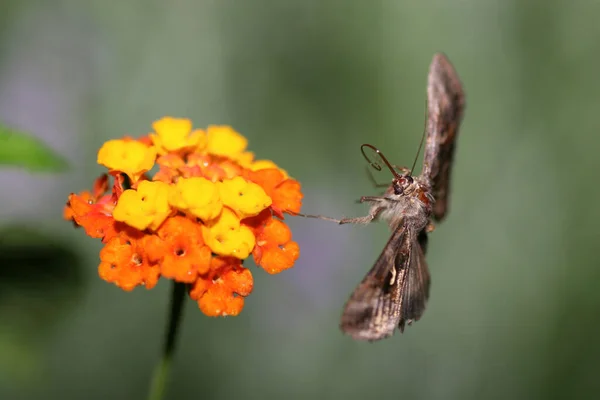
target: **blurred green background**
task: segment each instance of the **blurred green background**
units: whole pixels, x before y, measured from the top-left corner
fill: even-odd
[[[0,120],[20,129],[31,131],[68,159],[72,168],[65,174],[32,175],[13,168],[0,171],[0,208],[2,248],[0,275],[0,399],[144,399],[154,363],[158,360],[170,291],[166,281],[151,291],[140,289],[128,294],[97,278],[99,244],[60,218],[68,193],[87,189],[102,169],[95,164],[96,151],[106,139],[149,132],[151,122],[165,115],[191,118],[197,127],[220,123],[232,125],[250,139],[250,149],[279,163],[304,185],[304,212],[340,216],[362,215],[367,209],[354,200],[375,193],[358,148],[362,142],[377,144],[397,165],[411,164],[423,130],[427,67],[434,52],[445,51],[459,72],[467,93],[467,108],[458,143],[449,218],[430,237],[428,260],[434,283],[425,317],[402,334],[376,344],[358,343],[341,334],[337,326],[343,304],[383,247],[388,231],[383,223],[363,227],[337,226],[322,221],[291,219],[290,224],[303,252],[294,269],[272,277],[252,265],[256,288],[238,318],[209,319],[188,300],[167,399],[367,399],[502,399],[597,398],[600,387],[600,263],[598,259],[600,136],[600,3],[592,0],[434,1],[303,0],[203,1],[3,0],[0,15]],[[390,180],[383,171],[376,179]]]

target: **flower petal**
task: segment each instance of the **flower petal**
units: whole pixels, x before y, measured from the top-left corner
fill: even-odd
[[[211,271],[207,276],[199,278],[190,292],[190,297],[196,300],[202,312],[208,316],[234,316],[239,314],[243,308],[244,304],[244,297],[249,295],[252,291],[253,287],[253,278],[251,272],[247,269],[241,266],[240,261],[234,258],[228,257],[214,257],[211,266]]]
[[[219,192],[224,205],[228,206],[237,213],[241,219],[257,215],[263,210],[271,205],[271,199],[259,185],[247,181],[241,177],[236,177],[219,183]]]
[[[192,123],[189,119],[185,119],[168,117],[165,117],[154,122],[153,127],[156,133],[150,134],[150,138],[161,154],[166,154],[170,152],[174,152],[180,150],[184,150],[205,145],[207,139],[205,133],[200,130],[192,131]]]
[[[222,205],[217,185],[201,177],[193,177],[191,178],[180,178],[172,188],[169,194],[169,203],[174,207],[191,214],[205,221],[216,218],[221,213]]]
[[[218,219],[213,220],[202,227],[203,237],[205,242],[211,249],[214,253],[225,256],[233,256],[240,259],[246,259],[254,248],[256,240],[254,235],[251,229],[244,225],[240,225],[240,219],[230,208],[224,207],[222,212]]]
[[[157,181],[141,181],[137,190],[131,189],[125,190],[119,198],[116,206],[113,212],[114,219],[125,223],[140,230],[148,229],[156,230],[165,220],[171,213],[171,208],[168,202],[169,189],[169,185],[163,182]]]
[[[142,143],[131,139],[122,139],[120,140],[112,140],[105,142],[99,151],[97,159],[98,164],[106,166],[110,170],[120,171],[128,175],[131,180],[135,182],[144,172],[148,171],[153,167],[156,157],[156,149],[153,147],[149,147]]]
[[[247,139],[234,130],[229,126],[217,126],[213,125],[208,127],[207,131],[208,139],[207,150],[210,154],[232,158],[239,156],[243,153],[247,146]]]

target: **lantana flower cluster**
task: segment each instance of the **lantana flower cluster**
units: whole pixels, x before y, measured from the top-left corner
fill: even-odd
[[[165,117],[153,123],[153,132],[138,139],[127,137],[106,142],[99,150],[97,162],[109,171],[96,180],[91,191],[70,195],[63,216],[84,229],[87,235],[100,239],[104,245],[100,253],[99,276],[128,292],[138,286],[153,288],[161,277],[188,284],[190,297],[197,301],[200,309],[208,316],[238,315],[243,308],[244,298],[254,289],[251,271],[241,264],[252,255],[256,264],[271,274],[276,274],[293,266],[299,255],[299,245],[293,241],[290,229],[284,222],[284,213],[292,214],[300,212],[302,196],[300,184],[272,161],[255,159],[254,154],[246,150],[248,140],[228,126],[209,126],[206,130],[194,129],[190,120]]]

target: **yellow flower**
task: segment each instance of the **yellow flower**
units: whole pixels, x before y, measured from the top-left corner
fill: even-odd
[[[169,197],[169,203],[174,207],[187,212],[205,221],[216,218],[221,212],[222,206],[218,188],[216,184],[202,177],[194,177],[190,178],[180,178],[172,188]]]
[[[255,156],[253,152],[247,151],[242,152],[242,153],[235,157],[236,161],[239,165],[244,167],[247,168],[253,163],[254,159]]]
[[[243,178],[238,176],[232,179],[226,180],[218,184],[219,186],[219,191],[223,204],[234,210],[241,219],[258,215],[261,211],[270,206],[272,202],[271,198],[267,195],[262,187],[257,184],[247,181]]]
[[[241,259],[247,258],[254,248],[256,239],[251,229],[244,225],[240,225],[240,219],[231,209],[224,207],[219,218],[212,221],[202,226],[202,232],[204,241],[216,255],[231,256]]]
[[[156,121],[152,125],[156,133],[150,134],[152,141],[160,153],[164,154],[178,150],[194,148],[200,148],[205,146],[207,139],[206,134],[201,130],[192,130],[192,124],[190,120],[186,119],[181,119],[169,117],[165,117]]]
[[[105,142],[98,152],[97,163],[106,167],[110,170],[120,171],[128,175],[131,180],[135,182],[144,172],[148,171],[153,167],[156,157],[156,150],[140,142],[129,139],[123,139],[119,140],[112,140]]]
[[[144,230],[148,228],[155,231],[160,226],[171,213],[171,209],[168,203],[169,185],[163,182],[157,181],[142,181],[138,186],[137,190],[129,189],[124,191],[120,196],[113,212],[113,216],[116,221],[123,222],[139,230]]]
[[[273,169],[271,168],[277,169],[283,173],[284,177],[284,179],[288,179],[289,177],[288,172],[278,167],[273,161],[269,160],[256,160],[249,165],[249,168],[253,171],[255,171],[267,169]]]
[[[219,156],[229,157],[234,159],[242,155],[247,146],[247,139],[234,130],[229,126],[213,126],[208,127],[207,131],[208,139],[207,149],[208,153]]]

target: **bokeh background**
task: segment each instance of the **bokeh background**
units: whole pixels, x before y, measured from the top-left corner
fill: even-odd
[[[151,291],[125,292],[97,278],[99,244],[60,219],[67,194],[86,189],[102,169],[94,161],[101,142],[125,134],[145,134],[153,121],[165,115],[191,118],[197,127],[229,123],[249,138],[251,150],[278,163],[304,184],[304,212],[340,216],[362,215],[367,208],[355,202],[362,195],[375,194],[358,147],[365,141],[379,146],[397,164],[411,166],[423,129],[427,69],[434,51],[445,51],[458,70],[467,93],[467,108],[458,143],[449,218],[431,235],[428,259],[433,279],[431,297],[425,316],[402,334],[376,344],[358,343],[341,334],[337,326],[343,304],[383,247],[388,231],[382,222],[365,227],[339,226],[322,221],[291,219],[291,227],[303,253],[294,268],[274,277],[253,266],[255,289],[238,318],[209,319],[188,300],[167,399],[369,399],[503,399],[596,398],[600,389],[600,266],[598,251],[600,140],[600,3],[592,0],[483,0],[427,1],[309,0],[197,1],[3,0],[0,15],[0,120],[36,135],[69,160],[72,169],[64,174],[31,175],[16,169],[0,171],[0,226],[3,230],[0,285],[0,399],[142,399],[159,355],[170,291],[166,281]],[[390,180],[389,173],[377,173],[378,181]]]

